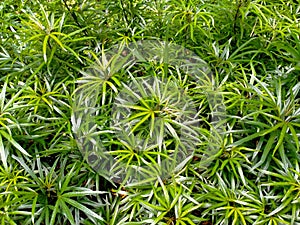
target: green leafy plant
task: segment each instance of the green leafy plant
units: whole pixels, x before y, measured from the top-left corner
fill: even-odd
[[[157,0],[153,1],[135,0],[104,1],[31,0],[5,0],[0,2],[0,212],[0,224],[98,224],[103,225],[166,224],[170,225],[267,224],[271,225],[300,224],[299,190],[299,138],[300,134],[299,83],[299,22],[300,18],[298,2],[290,0],[218,0]],[[184,62],[153,59],[132,61],[133,53],[127,50],[136,44],[143,43],[149,40],[154,40],[185,47]],[[141,179],[134,182],[129,170],[138,167],[142,170]],[[148,46],[148,55],[165,50],[166,45]],[[105,168],[111,166],[115,179],[100,169],[101,165]],[[202,72],[202,80],[190,69],[196,65]],[[184,157],[175,158],[177,152],[184,153]],[[204,60],[206,65],[199,63],[198,58]],[[180,54],[171,51],[169,56]]]

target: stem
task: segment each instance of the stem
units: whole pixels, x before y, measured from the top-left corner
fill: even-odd
[[[77,25],[80,29],[83,29],[82,25],[80,24],[76,15],[72,10],[71,12],[71,10],[66,2],[66,0],[63,0],[63,2],[68,11]],[[88,30],[83,30],[83,32],[86,37],[90,37],[87,31]],[[91,41],[95,48],[97,45],[97,43],[93,40],[91,40]]]
[[[238,4],[234,19],[233,30],[234,32],[236,28],[236,26],[237,20],[239,15],[239,11],[242,5],[242,1],[244,0],[240,0]]]

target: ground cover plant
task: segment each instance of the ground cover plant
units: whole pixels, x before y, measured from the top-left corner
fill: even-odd
[[[300,173],[299,158],[300,114],[299,102],[300,78],[300,3],[294,0],[217,0],[133,0],[100,1],[94,0],[5,0],[0,2],[0,171],[0,224],[23,224],[51,225],[72,224],[128,225],[142,224],[211,225],[266,224],[271,225],[300,224]],[[97,128],[87,126],[90,140],[97,136],[112,157],[123,165],[155,163],[181,146],[187,151],[193,151],[193,155],[167,177],[157,176],[149,182],[140,181],[134,185],[109,178],[107,174],[96,171],[98,155],[85,155],[81,147],[93,149],[94,145],[79,144],[75,126],[83,122],[74,117],[74,104],[80,87],[87,92],[97,90],[97,96],[94,100],[99,110],[95,115]],[[113,73],[102,73],[107,65],[114,66],[113,61],[103,63],[112,48],[117,45],[125,47],[146,40],[163,41],[184,47],[206,62],[211,76],[206,82],[198,82],[189,78],[189,74],[174,65],[155,61],[124,64]],[[196,117],[191,117],[184,107],[171,101],[161,91],[169,88],[152,89],[153,96],[143,99],[134,106],[117,95],[122,90],[133,99],[136,93],[130,84],[151,77],[157,85],[165,81],[172,90],[182,90],[197,111]],[[211,92],[220,95],[226,114],[220,117],[221,129],[215,129],[212,104],[209,100]],[[181,130],[186,124],[175,119],[182,115],[194,124],[193,129],[185,132],[196,132],[199,137],[192,145],[179,139]],[[125,118],[123,126],[132,130],[130,135],[115,136],[110,124],[112,118]],[[137,140],[145,140],[154,136],[157,144],[145,144],[147,151],[136,151]],[[215,143],[218,149],[203,163],[203,155],[210,151],[211,143]],[[131,114],[118,114],[114,107],[125,105]],[[95,74],[88,69],[96,63],[98,70]],[[139,86],[141,93],[148,86]],[[159,123],[155,124],[156,118],[160,118]],[[126,56],[126,51],[119,54]]]

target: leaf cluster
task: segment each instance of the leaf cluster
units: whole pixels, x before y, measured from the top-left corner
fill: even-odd
[[[300,76],[300,32],[299,28],[300,16],[299,2],[294,0],[152,0],[133,0],[102,1],[92,0],[5,0],[0,3],[0,224],[32,224],[41,225],[68,224],[133,225],[142,224],[195,225],[300,224],[299,142],[300,132]],[[159,40],[183,46],[206,62],[211,76],[201,81],[193,79],[180,66],[157,61],[117,64],[115,58],[108,54],[116,45],[124,48],[146,40]],[[133,182],[121,172],[141,166],[149,166],[139,174],[139,180]],[[98,168],[100,157],[110,157],[101,167],[113,166],[114,178]],[[86,107],[78,109],[78,92],[91,97],[81,104]],[[224,107],[225,115],[214,115],[215,105]],[[184,153],[185,160],[175,157],[179,149]],[[150,78],[153,86],[139,85]],[[98,111],[88,111],[91,103]],[[110,126],[114,119],[123,123]],[[83,121],[90,121],[91,114],[95,126]],[[163,159],[167,159],[174,164],[163,164]],[[105,153],[97,151],[97,147],[106,149]],[[126,57],[126,52],[121,51],[118,56]],[[85,135],[83,139],[78,138],[78,132]],[[78,119],[78,115],[84,116],[85,120]],[[175,99],[183,99],[179,104]]]

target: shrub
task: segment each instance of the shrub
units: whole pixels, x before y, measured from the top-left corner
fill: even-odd
[[[299,138],[300,134],[299,83],[300,36],[299,25],[299,7],[297,1],[265,0],[248,0],[228,1],[199,0],[113,1],[5,0],[0,3],[0,86],[0,159],[0,219],[2,224],[170,224],[300,224],[299,205]],[[113,159],[124,166],[154,163],[154,170],[161,168],[160,157],[169,158],[180,146],[193,155],[175,165],[176,170],[167,177],[158,176],[132,184],[126,175],[121,182],[97,170],[97,164],[92,165],[102,155],[87,155],[82,152],[83,147],[90,152],[99,144],[79,143],[75,125],[82,125],[83,120],[74,120],[74,104],[81,88],[97,98],[91,99],[99,109],[94,115],[96,127],[86,124],[89,141],[100,140]],[[107,70],[107,65],[115,66],[108,53],[117,46],[125,47],[148,40],[164,41],[188,49],[206,62],[211,75],[207,83],[194,81],[180,66],[156,61],[123,64],[107,77],[99,73]],[[161,95],[162,89],[149,88],[154,94],[148,98],[140,98],[135,105],[122,99],[119,92],[134,97],[136,93],[130,84],[150,77],[158,82],[168,81],[175,93],[183,93],[196,111],[194,118],[183,107],[167,99],[172,91],[168,90],[166,97]],[[215,129],[213,102],[209,101],[209,95],[218,93],[227,116],[217,117],[222,125],[220,129]],[[122,126],[126,135],[115,135],[116,127],[112,128],[109,123],[115,118],[123,118],[125,122]],[[135,149],[138,140],[146,140],[154,136],[155,144],[147,141],[147,151],[140,152]],[[193,125],[191,130],[182,130],[186,123],[179,123],[176,116],[184,115]],[[195,137],[192,142],[179,140],[180,131]],[[95,73],[90,70],[95,61],[98,68]],[[217,150],[211,154],[211,143],[217,145]],[[115,107],[121,107],[126,114],[121,115]],[[209,153],[211,157],[204,162],[202,157]],[[140,86],[140,93],[147,86]],[[161,118],[159,126],[154,122]],[[119,53],[126,57],[127,51]]]

